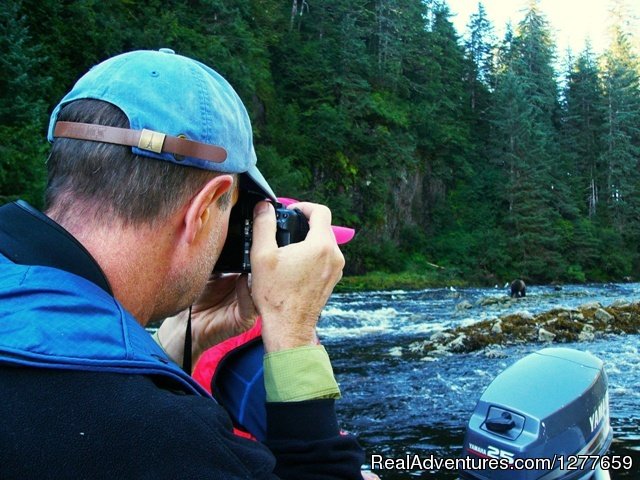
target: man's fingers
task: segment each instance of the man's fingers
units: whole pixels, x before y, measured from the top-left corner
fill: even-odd
[[[258,202],[254,210],[253,229],[253,236],[251,252],[251,257],[258,255],[262,252],[278,248],[276,237],[276,230],[277,226],[274,208],[270,202]]]
[[[327,207],[305,202],[290,205],[298,209],[309,219],[309,232],[305,240],[278,249],[276,239],[276,218],[272,207],[259,205],[255,212],[253,245],[251,253],[252,273],[252,294],[256,307],[263,319],[263,338],[266,351],[273,352],[316,343],[315,327],[321,311],[342,273],[344,260],[331,229],[331,212]]]
[[[336,239],[331,226],[332,216],[330,209],[324,205],[302,202],[290,206],[290,208],[298,208],[308,218],[309,224],[309,232],[306,239],[307,240],[317,245],[324,245],[326,258],[333,260],[332,267],[340,270],[340,278],[342,275],[341,271],[344,266],[344,257],[338,246]]]
[[[315,204],[307,202],[300,202],[289,206],[289,208],[296,208],[300,210],[309,221],[309,233],[307,234],[307,238],[311,239],[315,238],[325,240],[329,234],[335,240],[331,228],[332,215],[330,209],[323,205]]]

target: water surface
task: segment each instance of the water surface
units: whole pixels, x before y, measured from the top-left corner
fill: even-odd
[[[503,288],[485,289],[431,289],[413,292],[401,291],[334,295],[325,309],[319,327],[319,333],[331,356],[344,397],[339,403],[339,414],[344,427],[358,435],[368,453],[398,458],[414,454],[422,456],[457,457],[461,451],[466,424],[481,394],[495,376],[521,358],[548,345],[536,343],[505,347],[500,358],[491,358],[481,352],[422,359],[402,354],[412,342],[426,338],[436,331],[498,317],[519,311],[535,314],[555,308],[574,308],[596,300],[606,307],[617,301],[640,301],[640,283],[565,286],[560,290],[550,286],[528,287],[527,298],[510,301]],[[634,464],[631,472],[611,472],[613,479],[640,479],[640,354],[638,350],[638,335],[609,335],[591,342],[556,345],[587,351],[603,360],[609,380],[610,408],[614,439],[609,455],[633,455]],[[457,477],[453,472],[387,471],[377,473],[386,480],[414,477],[452,479]]]

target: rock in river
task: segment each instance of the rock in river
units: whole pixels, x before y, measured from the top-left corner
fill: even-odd
[[[432,352],[469,352],[483,349],[488,346],[509,345],[527,342],[556,343],[591,341],[606,334],[640,334],[640,303],[615,304],[605,308],[595,301],[573,309],[560,308],[536,315],[516,313],[496,319],[480,321],[476,323],[439,332],[428,339],[411,345],[414,352],[422,355]]]

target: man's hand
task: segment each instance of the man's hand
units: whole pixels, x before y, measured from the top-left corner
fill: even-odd
[[[262,335],[267,353],[316,343],[315,329],[319,316],[335,286],[342,276],[344,258],[337,245],[331,226],[331,212],[327,207],[309,203],[292,204],[289,208],[299,208],[308,219],[310,229],[305,240],[279,248],[276,241],[276,219],[273,206],[266,202],[260,202],[254,211],[253,238],[251,253],[252,277],[251,291],[254,303],[263,320]]]
[[[248,281],[248,275],[228,274],[211,276],[202,294],[192,307],[192,357],[194,365],[201,354],[210,347],[231,337],[239,334],[249,329],[254,324],[256,317],[256,311],[249,292]],[[184,352],[184,343],[187,320],[189,312],[187,310],[164,320],[158,332],[158,338],[166,353],[181,366]]]
[[[276,219],[273,206],[267,202],[260,202],[255,210],[251,256],[252,271],[251,292],[249,288],[247,275],[230,274],[212,277],[201,296],[192,307],[193,363],[208,348],[232,336],[242,333],[252,326],[258,311],[263,319],[262,334],[266,351],[271,352],[302,346],[315,344],[317,340],[315,327],[321,312],[342,274],[345,259],[338,247],[331,228],[331,211],[324,206],[308,203],[298,203],[290,206],[300,209],[309,221],[310,230],[304,241],[279,248],[276,241]],[[178,364],[182,363],[186,325],[188,310],[165,320],[159,329],[158,337],[167,354]]]

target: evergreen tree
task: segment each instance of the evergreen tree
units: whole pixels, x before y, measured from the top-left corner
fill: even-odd
[[[424,164],[426,203],[436,209],[439,203],[444,201],[449,190],[453,188],[458,181],[470,178],[472,171],[467,155],[471,147],[469,119],[470,103],[464,80],[465,63],[463,50],[459,44],[457,34],[449,19],[450,13],[446,5],[435,6],[427,48],[424,55],[435,59],[436,65],[427,64],[430,68],[427,72],[423,101],[417,104],[414,111],[421,117],[415,119],[417,123],[418,146],[422,158],[426,160]]]
[[[512,47],[503,49],[501,59],[507,63],[500,66],[492,111],[493,125],[494,159],[503,169],[503,189],[506,208],[505,225],[510,241],[514,268],[518,269],[520,275],[547,280],[561,277],[565,269],[561,247],[562,229],[561,214],[570,211],[564,180],[566,170],[559,158],[557,129],[559,108],[554,72],[552,66],[554,58],[553,46],[546,21],[538,8],[537,2],[532,1],[515,37],[506,39]]]
[[[563,115],[561,144],[563,157],[567,160],[568,174],[567,180],[573,194],[573,199],[581,215],[566,228],[566,244],[565,255],[569,264],[569,280],[584,281],[588,278],[602,278],[603,274],[600,265],[602,259],[597,231],[602,225],[602,215],[598,216],[600,208],[600,195],[605,183],[600,157],[602,153],[601,133],[604,121],[604,113],[602,107],[602,92],[599,79],[600,73],[589,43],[572,64],[566,76],[566,84],[563,97]]]
[[[605,191],[607,210],[611,223],[617,232],[625,238],[627,244],[636,254],[636,262],[640,235],[640,84],[638,59],[632,49],[631,39],[624,29],[624,22],[613,24],[611,44],[604,56],[603,78],[604,100],[604,110],[603,149],[600,160],[606,169],[606,186]]]
[[[635,31],[624,9],[626,0],[613,0],[612,44],[599,66],[588,48],[572,62],[560,100],[554,69],[555,51],[549,28],[536,0],[531,0],[523,19],[497,47],[482,3],[471,17],[463,44],[449,20],[450,12],[442,0],[293,0],[289,3],[276,0],[112,1],[6,0],[0,13],[0,40],[4,46],[0,76],[0,203],[21,196],[39,205],[44,181],[47,112],[84,71],[107,57],[132,49],[168,47],[212,66],[232,82],[250,112],[260,165],[277,193],[329,204],[337,222],[355,226],[360,234],[347,250],[349,273],[376,270],[425,269],[431,263],[443,264],[451,271],[494,284],[519,274],[537,282],[553,279],[577,280],[621,278],[640,266],[640,164],[640,86]]]
[[[577,58],[567,76],[564,98],[563,143],[564,155],[568,156],[570,161],[570,177],[576,203],[582,212],[586,212],[589,218],[594,218],[598,210],[601,191],[605,183],[602,174],[600,159],[602,152],[601,134],[604,121],[604,112],[602,108],[602,92],[599,79],[600,73],[589,43]]]
[[[483,171],[485,160],[488,156],[488,143],[490,132],[488,114],[491,102],[491,96],[495,74],[494,63],[496,44],[493,32],[493,27],[487,18],[482,2],[478,4],[478,11],[470,17],[467,39],[465,43],[465,54],[466,58],[465,69],[466,93],[470,100],[469,122],[471,127],[473,150],[466,153],[473,163],[475,172]]]
[[[478,11],[471,16],[467,27],[468,31],[468,37],[464,44],[467,57],[469,61],[467,63],[468,70],[467,77],[471,100],[471,107],[473,111],[484,108],[483,102],[478,97],[483,95],[484,91],[491,85],[491,80],[494,72],[493,66],[495,45],[495,41],[493,33],[493,27],[488,18],[483,4],[479,1],[478,6]]]
[[[535,108],[534,113],[539,120],[546,123],[553,122],[557,125],[559,112],[558,95],[558,89],[553,65],[555,61],[555,46],[551,37],[550,29],[546,18],[539,8],[539,0],[529,0],[529,6],[524,18],[518,25],[518,30],[512,47],[519,60],[510,64],[519,75],[528,79],[527,88],[527,94]]]
[[[23,198],[37,205],[41,205],[44,182],[44,154],[46,147],[42,126],[44,122],[45,108],[43,97],[48,79],[40,75],[42,60],[39,48],[31,44],[31,38],[26,19],[21,13],[19,1],[6,2],[0,13],[0,47],[4,53],[0,58],[0,148],[0,204],[19,198]]]
[[[491,74],[488,57],[485,64],[478,68],[473,57],[483,57],[478,51],[465,51],[460,48],[455,33],[450,31],[447,8],[435,8],[433,14],[430,52],[437,61],[436,69],[432,71],[427,91],[434,96],[424,105],[433,109],[425,114],[423,122],[430,127],[419,130],[418,141],[428,140],[437,145],[450,145],[451,151],[435,149],[427,164],[424,189],[427,196],[425,202],[433,213],[424,221],[436,233],[427,251],[441,263],[495,284],[497,274],[503,275],[508,254],[503,233],[497,225],[500,208],[497,198],[494,180],[495,167],[487,164],[486,146],[489,133],[486,110],[489,104],[489,87],[486,82]],[[486,32],[473,32],[473,45],[468,44],[470,48],[490,50],[482,36],[491,30],[485,22],[479,22]],[[444,127],[456,132],[454,143],[449,136],[439,136]]]

